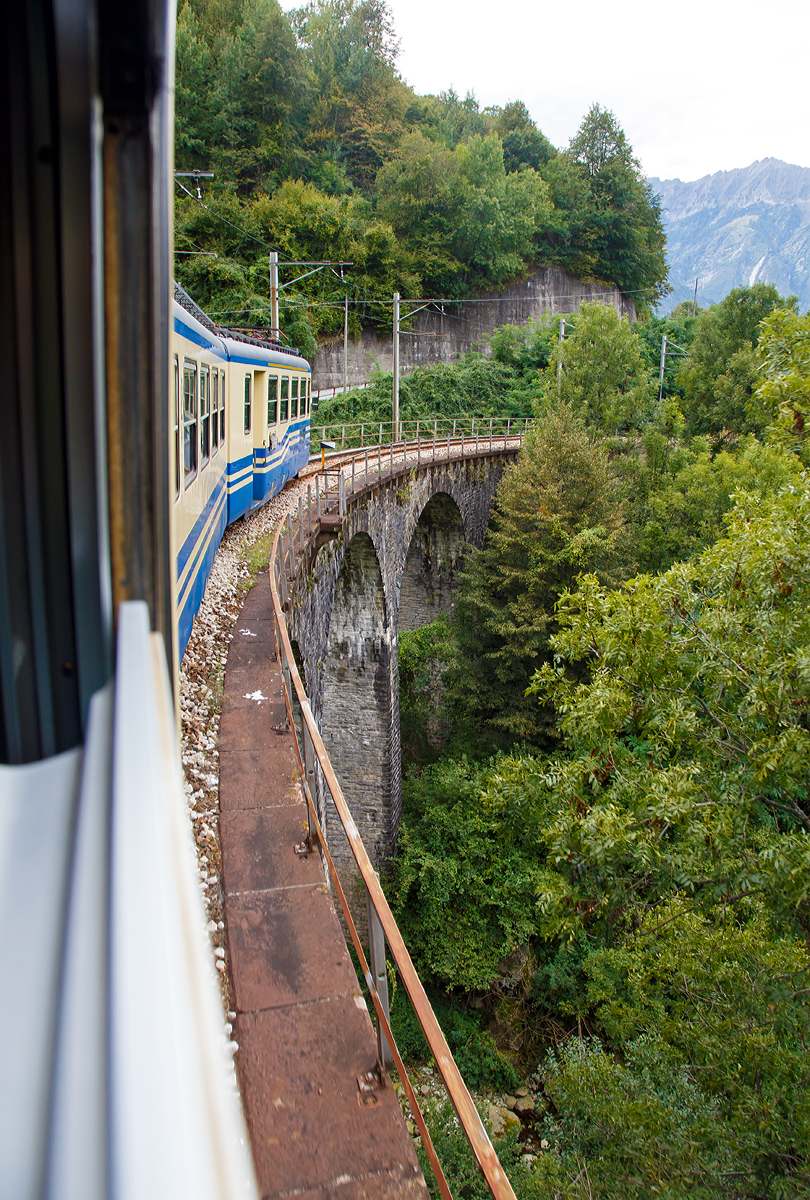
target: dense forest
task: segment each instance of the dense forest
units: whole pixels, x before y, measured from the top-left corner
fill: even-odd
[[[810,319],[768,285],[756,284],[697,314],[683,305],[668,319],[630,326],[606,306],[584,305],[562,345],[550,325],[499,330],[493,356],[414,373],[404,395],[418,407],[435,374],[440,397],[478,377],[478,405],[495,370],[490,412],[511,405],[539,416],[518,463],[504,473],[484,546],[464,560],[455,615],[399,637],[402,738],[407,767],[399,853],[386,885],[399,921],[469,1080],[503,1094],[528,1081],[533,1117],[498,1145],[519,1197],[793,1197],[810,1195],[810,795],[808,791],[810,676],[810,488],[805,422],[810,412]],[[484,1198],[448,1113],[439,1109],[433,1123],[462,1195]],[[663,331],[676,346],[659,400],[657,361]],[[404,1008],[394,1014],[413,1059],[420,1058],[419,1038]],[[384,379],[354,401],[372,407]]]
[[[467,1077],[479,1089],[507,1093],[528,1075],[536,1116],[499,1148],[519,1197],[794,1196],[810,1194],[808,889],[810,885],[808,765],[810,512],[805,425],[810,409],[810,319],[768,285],[756,284],[693,316],[690,304],[631,327],[606,306],[584,305],[558,343],[556,321],[497,331],[491,353],[419,370],[401,382],[403,418],[530,413],[540,416],[519,463],[504,475],[484,548],[470,553],[461,572],[456,615],[400,637],[400,700],[406,779],[400,852],[387,882],[390,900]],[[320,421],[386,420],[391,408],[391,376],[380,376],[371,387],[321,405]],[[483,1197],[448,1114],[437,1113],[435,1133],[465,1195]],[[414,1060],[425,1050],[404,1006],[394,1017]],[[663,334],[671,348],[659,397],[658,368]]]
[[[559,151],[541,133],[520,101],[482,111],[473,95],[417,96],[396,71],[396,37],[383,0],[322,0],[285,15],[275,0],[184,0],[179,9],[177,31],[175,159],[177,170],[214,172],[198,194],[196,185],[180,176],[176,190],[176,272],[197,302],[224,323],[269,326],[268,249],[279,251],[284,335],[310,355],[318,339],[343,329],[343,296],[350,297],[352,330],[391,318],[379,304],[397,291],[407,297],[462,298],[482,288],[498,287],[539,265],[563,266],[579,278],[618,285],[644,313],[667,293],[661,210],[614,115],[594,104],[569,146]],[[322,261],[352,263],[312,273],[283,263]]]

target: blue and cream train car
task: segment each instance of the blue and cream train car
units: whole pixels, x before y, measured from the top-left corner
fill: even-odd
[[[215,554],[226,525],[267,501],[308,463],[311,392],[311,374],[308,362],[272,343],[218,329],[177,285],[173,307],[172,453],[173,477],[172,535],[176,574],[176,621],[179,655],[183,655]]]

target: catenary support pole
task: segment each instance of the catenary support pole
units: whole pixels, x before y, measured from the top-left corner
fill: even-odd
[[[400,293],[395,292],[393,298],[393,417],[392,442],[399,441],[399,342],[400,320]]]

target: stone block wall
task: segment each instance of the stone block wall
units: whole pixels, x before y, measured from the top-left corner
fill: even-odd
[[[335,533],[321,544],[311,542],[299,566],[287,620],[304,664],[309,698],[347,802],[374,864],[380,870],[395,851],[401,811],[401,773],[398,678],[398,632],[403,614],[409,625],[423,617],[433,620],[439,604],[452,602],[453,577],[464,544],[482,546],[494,495],[505,466],[516,457],[516,448],[470,455],[462,459],[396,468],[367,489],[348,496],[347,513]],[[344,882],[351,883],[353,858],[326,804],[329,849],[337,856]],[[320,780],[319,809],[326,801]],[[412,570],[405,576],[410,551]]]

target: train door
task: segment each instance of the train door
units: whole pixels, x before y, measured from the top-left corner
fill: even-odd
[[[253,465],[253,501],[264,500],[268,490],[268,434],[266,405],[262,403],[267,387],[267,371],[254,371],[253,388],[254,397],[252,419]]]

